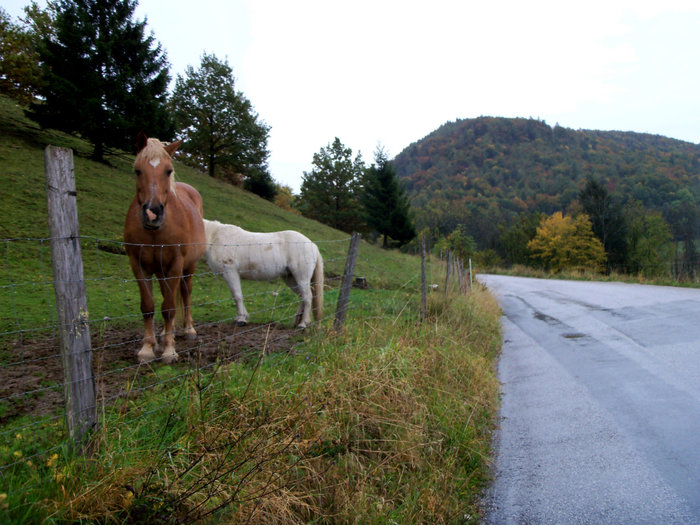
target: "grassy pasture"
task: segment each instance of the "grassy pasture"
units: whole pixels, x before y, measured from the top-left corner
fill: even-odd
[[[478,287],[468,296],[431,292],[427,321],[419,322],[420,258],[362,243],[355,273],[367,278],[369,289],[353,289],[346,329],[334,334],[330,326],[348,245],[348,235],[286,211],[241,190],[177,164],[177,178],[194,185],[204,196],[205,216],[257,231],[296,229],[317,243],[326,262],[326,320],[310,331],[292,336],[293,345],[282,352],[268,351],[270,331],[262,330],[262,344],[242,358],[206,367],[154,365],[127,378],[124,395],[99,405],[101,426],[92,435],[90,455],[78,456],[63,444],[63,422],[60,410],[42,415],[44,424],[33,427],[34,414],[3,417],[15,400],[0,399],[0,466],[5,466],[0,477],[0,521],[18,523],[242,523],[467,523],[479,521],[478,496],[486,481],[490,439],[498,389],[493,363],[500,347],[499,311],[494,299]],[[18,344],[28,350],[30,340],[44,338],[51,342],[55,318],[44,182],[43,148],[48,144],[73,148],[91,333],[139,332],[138,292],[121,247],[123,218],[134,192],[131,155],[120,152],[108,156],[108,165],[89,161],[90,146],[78,138],[36,128],[14,102],[0,96],[0,208],[3,257],[0,278],[0,370],[13,364]],[[227,286],[201,263],[195,278],[193,315],[197,324],[215,323],[226,331],[234,314]],[[247,308],[259,326],[271,320],[288,328],[297,305],[282,283],[243,283]],[[444,273],[437,260],[428,265],[429,282],[444,283]],[[127,366],[108,353],[106,367]],[[37,388],[30,396],[49,395]],[[137,339],[125,346],[135,351]]]

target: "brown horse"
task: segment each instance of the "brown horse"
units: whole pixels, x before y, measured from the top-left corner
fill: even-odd
[[[137,354],[138,362],[147,362],[155,359],[154,349],[157,345],[154,330],[154,302],[152,280],[153,274],[157,277],[163,297],[161,312],[164,319],[162,361],[168,364],[177,360],[175,349],[175,317],[176,303],[183,308],[185,333],[189,339],[197,338],[190,311],[190,296],[192,288],[192,276],[206,245],[203,217],[202,199],[198,191],[189,185],[174,180],[172,156],[183,141],[178,141],[165,146],[158,140],[140,133],[136,143],[138,151],[134,164],[136,179],[136,194],[127,212],[124,234],[125,247],[140,291],[142,312],[145,326],[142,347]]]

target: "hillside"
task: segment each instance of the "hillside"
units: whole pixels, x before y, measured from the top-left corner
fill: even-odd
[[[42,130],[25,118],[22,109],[12,100],[0,95],[0,184],[4,190],[0,194],[0,239],[23,238],[43,239],[48,237],[47,210],[44,173],[44,149],[47,144],[73,148],[81,235],[118,242],[122,240],[124,216],[135,191],[133,176],[133,154],[117,151],[107,155],[107,164],[96,163],[90,159],[91,145],[75,137],[51,130]],[[301,216],[288,212],[253,194],[198,172],[180,163],[176,163],[176,178],[197,187],[204,199],[205,218],[238,225],[252,231],[298,230],[314,241],[324,243],[324,257],[339,261],[327,267],[327,272],[342,273],[348,242],[332,242],[348,239],[348,234]],[[357,273],[373,273],[376,283],[391,283],[397,278],[396,265],[406,265],[419,269],[419,260],[399,253],[393,253],[387,260],[388,252],[363,242],[367,256],[364,261],[358,261]],[[128,262],[119,260],[117,264],[128,269]]]
[[[689,190],[696,200],[700,199],[700,146],[659,136],[629,132],[574,130],[557,126],[552,127],[540,120],[481,117],[447,123],[399,153],[395,160],[397,171],[408,190],[421,229],[427,225],[448,234],[458,224],[468,224],[482,247],[488,244],[498,224],[507,223],[520,213],[538,211],[550,214],[570,205],[588,177],[607,183],[608,191],[618,194],[624,201],[637,200],[647,208],[665,211],[683,189]]]
[[[88,305],[93,319],[109,318],[121,325],[140,324],[138,287],[122,284],[133,279],[130,266],[121,246],[125,213],[134,195],[133,154],[119,151],[108,153],[105,164],[91,161],[92,146],[81,139],[51,130],[42,130],[25,118],[21,107],[10,99],[0,96],[0,206],[0,239],[4,240],[4,265],[0,277],[0,304],[13,306],[3,308],[0,317],[0,334],[21,330],[46,330],[54,323],[53,291],[45,284],[52,274],[48,223],[44,167],[44,149],[47,144],[73,148],[80,232],[84,240],[82,251],[85,276],[88,283]],[[195,186],[203,196],[205,218],[238,225],[252,231],[297,230],[317,243],[324,259],[327,288],[331,291],[326,312],[332,312],[335,286],[343,272],[349,244],[348,234],[284,210],[253,194],[215,179],[176,162],[176,178]],[[372,288],[394,288],[420,275],[420,259],[403,253],[386,251],[363,241],[354,274],[368,277]],[[210,279],[205,263],[197,267],[197,303],[192,306],[199,319],[214,319],[221,315],[211,304],[231,298],[228,289],[218,280]],[[269,290],[280,290],[280,300],[289,300],[290,307],[294,304],[285,285],[281,291],[278,283],[248,283],[244,286],[251,299],[250,311],[260,311],[257,321],[263,320]],[[15,283],[28,283],[21,294],[16,293]]]
[[[89,161],[90,145],[74,137],[39,129],[24,119],[20,108],[0,96],[0,203],[3,270],[0,274],[0,375],[0,470],[0,522],[5,523],[208,523],[349,522],[446,523],[459,516],[467,523],[478,522],[480,494],[488,482],[489,449],[498,397],[495,362],[500,344],[499,307],[478,284],[470,294],[436,292],[429,295],[426,323],[419,321],[421,259],[362,243],[355,273],[368,277],[369,289],[354,289],[344,331],[329,331],[341,272],[348,246],[348,235],[282,210],[257,197],[176,164],[177,177],[196,186],[203,195],[206,216],[257,230],[297,229],[316,241],[325,259],[327,318],[315,329],[299,334],[288,328],[298,304],[282,286],[252,295],[249,281],[243,285],[249,312],[258,318],[243,328],[235,326],[228,288],[202,264],[196,272],[193,310],[199,339],[188,346],[179,338],[180,364],[136,366],[133,359],[142,331],[138,293],[120,243],[124,215],[134,190],[131,153],[115,152],[104,165]],[[89,461],[67,446],[62,409],[63,382],[58,356],[46,209],[43,150],[46,144],[73,147],[96,384],[99,393],[98,428],[91,434]],[[445,282],[444,265],[434,258],[427,266],[429,282]]]
[[[133,165],[134,154],[127,152],[115,151],[107,155],[107,164],[96,163],[90,159],[92,148],[90,144],[77,138],[52,130],[42,130],[34,123],[24,118],[22,109],[13,101],[0,95],[0,181],[4,189],[0,197],[0,213],[9,219],[0,223],[0,237],[47,237],[46,206],[43,150],[47,144],[73,148],[81,234],[114,239],[121,239],[125,213],[134,194]],[[347,234],[332,229],[318,223],[287,212],[252,194],[196,171],[180,163],[176,163],[176,178],[194,185],[204,197],[205,218],[237,223],[244,228],[261,231],[294,228],[317,240],[345,238]]]

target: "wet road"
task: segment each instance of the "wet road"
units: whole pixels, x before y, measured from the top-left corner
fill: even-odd
[[[498,371],[503,390],[500,425],[496,438],[495,480],[485,502],[487,524],[700,524],[700,290],[623,284],[545,280],[489,275],[478,278],[497,296],[503,310],[504,345]]]

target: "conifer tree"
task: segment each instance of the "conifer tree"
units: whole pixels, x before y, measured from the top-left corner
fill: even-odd
[[[102,161],[105,147],[131,149],[138,131],[144,130],[150,135],[165,140],[173,139],[174,129],[166,104],[169,69],[166,56],[152,35],[146,36],[146,21],[134,21],[135,0],[58,0],[51,5],[56,11],[55,34],[46,36],[39,41],[38,50],[45,80],[40,92],[43,101],[32,104],[29,115],[43,127],[79,133],[94,144],[93,158]]]
[[[360,199],[364,209],[364,217],[368,226],[383,236],[383,248],[388,247],[388,239],[390,238],[402,245],[410,241],[417,235],[410,212],[410,206],[405,190],[401,185],[394,167],[383,150],[379,149],[375,154],[375,163],[367,169],[364,178],[364,186]]]
[[[346,232],[361,231],[366,228],[361,216],[359,200],[360,180],[365,167],[359,152],[353,161],[351,148],[346,147],[336,136],[334,142],[313,155],[313,168],[311,172],[304,172],[298,206],[303,215]]]
[[[593,231],[604,247],[607,255],[607,260],[610,265],[621,268],[624,263],[627,253],[626,239],[627,235],[624,213],[621,204],[612,197],[604,185],[589,177],[584,188],[580,190],[578,197],[584,211],[590,218]]]

